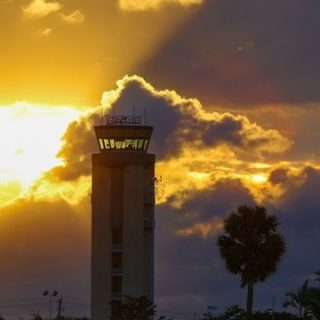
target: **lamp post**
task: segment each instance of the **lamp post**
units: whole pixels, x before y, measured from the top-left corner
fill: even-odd
[[[50,292],[47,290],[46,289],[43,293],[43,296],[49,296],[49,320],[51,320],[52,314],[52,297],[56,297],[58,294],[59,293],[55,290],[54,290],[51,292]]]

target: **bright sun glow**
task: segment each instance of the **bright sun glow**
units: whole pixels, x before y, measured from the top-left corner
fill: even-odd
[[[253,174],[255,175],[251,175],[251,178],[252,182],[259,184],[261,183],[265,183],[267,181],[267,177],[265,175],[261,174]]]
[[[23,102],[19,102],[10,106],[0,106],[0,133],[1,137],[0,150],[0,189],[0,201],[7,200],[3,198],[4,192],[11,195],[16,192],[8,190],[9,185],[17,191],[18,191],[16,184],[20,184],[22,190],[24,190],[41,175],[42,172],[60,163],[55,156],[61,145],[61,138],[69,122],[78,117],[82,111],[74,107],[66,106],[55,106],[33,105]]]
[[[199,172],[190,171],[189,173],[189,177],[190,176],[195,179],[201,180],[205,179],[209,179],[207,178],[211,175],[209,174],[211,173]]]

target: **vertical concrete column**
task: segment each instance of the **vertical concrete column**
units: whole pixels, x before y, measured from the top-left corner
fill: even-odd
[[[92,190],[92,245],[91,250],[92,260],[96,262],[91,267],[91,284],[92,288],[91,303],[91,317],[95,320],[105,320],[109,317],[111,309],[109,303],[111,300],[110,284],[111,272],[111,249],[110,202],[111,178],[110,169],[104,166],[97,165],[93,165]]]
[[[144,288],[145,294],[149,299],[150,301],[154,301],[154,226],[155,222],[154,219],[155,199],[154,188],[155,184],[154,177],[154,162],[153,164],[145,167],[144,180],[144,254]]]
[[[144,165],[129,165],[124,168],[123,173],[123,295],[129,294],[133,296],[137,296],[144,295],[144,270],[143,266],[144,256],[144,178]]]

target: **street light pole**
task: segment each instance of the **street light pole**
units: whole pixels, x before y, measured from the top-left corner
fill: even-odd
[[[51,320],[52,310],[52,296],[50,293],[49,298],[49,320]]]
[[[43,293],[43,296],[49,296],[49,320],[51,320],[52,316],[52,297],[56,297],[58,293],[56,290],[53,290],[51,293],[47,290],[46,289]]]
[[[57,320],[60,320],[61,319],[62,309],[63,297],[60,297],[58,300],[58,311]]]

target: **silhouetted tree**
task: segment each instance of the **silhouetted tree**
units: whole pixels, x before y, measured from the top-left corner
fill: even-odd
[[[90,320],[90,318],[86,317],[78,317],[60,316],[60,319],[59,317],[53,318],[56,320],[60,320],[58,319],[63,320]]]
[[[232,305],[234,306],[227,307],[224,312],[224,313],[218,316],[217,319],[218,320],[240,320],[245,319],[245,311],[237,305]]]
[[[299,319],[296,315],[286,312],[273,312],[273,314],[271,310],[266,310],[263,312],[259,312],[261,311],[255,312],[253,313],[252,318],[254,320],[299,320]]]
[[[241,320],[245,319],[245,311],[237,305],[231,305],[233,306],[226,307],[224,311],[221,313],[217,314],[213,314],[209,312],[205,313],[197,319],[200,320]]]
[[[309,301],[311,310],[313,315],[315,319],[320,320],[320,289],[318,288],[309,288]]]
[[[320,289],[318,288],[309,287],[309,283],[306,279],[302,286],[295,292],[291,291],[286,293],[287,298],[283,305],[286,308],[290,307],[296,309],[298,313],[300,319],[320,319]]]
[[[224,220],[224,227],[225,233],[219,237],[217,242],[221,256],[225,260],[227,269],[232,273],[240,275],[241,279],[241,287],[247,286],[247,317],[250,318],[252,314],[254,284],[259,281],[264,281],[274,272],[281,257],[286,252],[286,246],[283,237],[277,231],[278,225],[278,221],[276,217],[268,214],[266,208],[261,206],[247,206],[243,205],[238,207],[236,211],[232,211],[230,215]]]
[[[245,320],[247,315],[244,309],[240,308],[237,304],[232,306],[228,307],[222,313],[214,315],[210,314],[205,314],[198,320]],[[288,312],[274,312],[268,308],[267,310],[254,312],[252,315],[252,320],[300,320],[300,318],[295,315]]]
[[[43,319],[40,314],[39,311],[34,311],[36,312],[32,312],[31,315],[32,318],[30,319],[35,320],[43,320]]]
[[[287,298],[283,305],[286,308],[291,307],[297,310],[298,314],[301,319],[307,319],[311,318],[311,312],[309,304],[309,295],[308,280],[305,280],[305,281],[301,287],[295,292],[292,291],[285,294]]]
[[[123,301],[118,305],[111,303],[112,307],[115,308],[113,314],[110,318],[110,320],[148,320],[156,315],[156,306],[145,296],[133,297],[129,295],[126,295]],[[165,317],[161,316],[158,320],[165,320]]]

